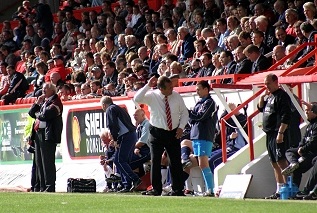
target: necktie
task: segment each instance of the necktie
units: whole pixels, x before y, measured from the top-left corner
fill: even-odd
[[[170,107],[168,102],[168,98],[169,97],[165,96],[165,105],[166,115],[167,121],[167,125],[170,131],[171,129],[172,131],[172,120],[171,116]]]

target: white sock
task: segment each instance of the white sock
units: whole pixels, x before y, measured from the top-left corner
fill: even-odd
[[[277,188],[276,193],[279,193],[281,188],[284,184],[285,183],[277,183]]]
[[[185,182],[185,186],[187,190],[192,191],[193,191],[192,179],[190,173],[189,176],[187,180]]]
[[[165,187],[167,183],[166,184],[167,181],[168,169],[161,169],[162,182],[162,186]]]

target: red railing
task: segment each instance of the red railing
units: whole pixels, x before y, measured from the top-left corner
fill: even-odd
[[[233,110],[221,119],[221,131],[222,149],[222,157],[224,164],[227,160],[226,143],[226,134],[225,121],[229,119],[231,117],[248,104],[260,95],[265,89],[266,88],[262,88],[248,99]],[[250,160],[253,160],[254,158],[253,139],[252,137],[250,140],[250,135],[249,135],[249,139],[248,143],[250,148]],[[253,124],[248,122],[248,135],[249,134],[250,134],[249,129],[250,128],[252,128],[252,125]],[[249,127],[250,126],[251,124],[251,127]],[[245,130],[240,130],[243,131]],[[252,159],[251,157],[252,155]]]

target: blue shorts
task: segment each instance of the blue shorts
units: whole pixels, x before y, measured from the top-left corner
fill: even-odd
[[[198,140],[194,139],[192,143],[193,147],[193,151],[195,156],[210,156],[212,151],[212,143],[211,141],[203,140]]]

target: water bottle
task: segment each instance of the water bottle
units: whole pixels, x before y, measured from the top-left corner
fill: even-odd
[[[290,197],[294,197],[299,190],[299,188],[294,184],[292,180],[292,176],[288,176],[287,181],[288,179],[289,191],[289,195]]]
[[[290,195],[289,190],[289,186],[288,184],[284,184],[281,188],[279,192],[281,196],[282,201],[283,200],[287,200],[289,197],[289,193]]]

